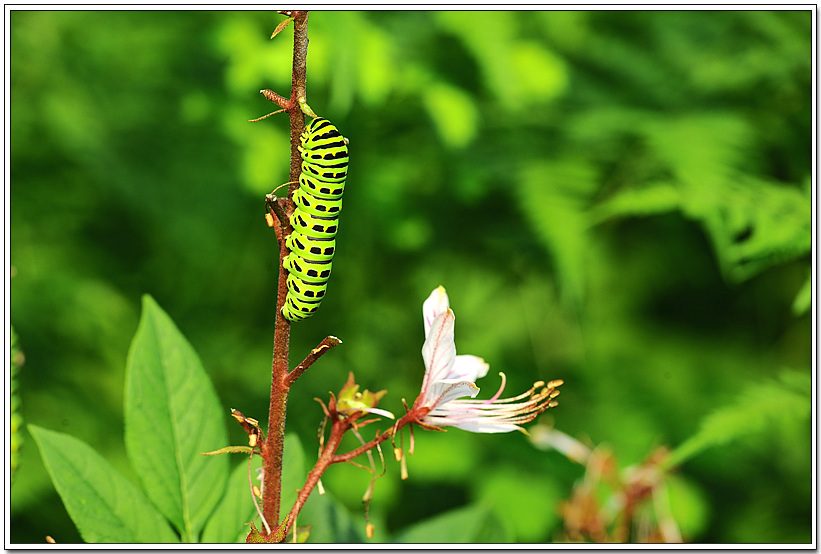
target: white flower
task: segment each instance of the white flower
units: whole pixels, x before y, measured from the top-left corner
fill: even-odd
[[[467,355],[457,355],[454,343],[454,313],[449,307],[449,301],[444,287],[440,286],[432,292],[423,305],[423,314],[426,339],[422,349],[426,370],[420,394],[413,406],[423,414],[418,422],[426,426],[437,427],[451,426],[474,432],[485,433],[496,433],[516,430],[525,431],[518,425],[531,421],[538,415],[556,404],[553,399],[558,395],[557,387],[563,383],[559,380],[535,383],[529,391],[512,398],[499,399],[504,389],[506,378],[501,372],[502,384],[498,392],[489,400],[474,400],[480,390],[473,382],[487,374],[489,366],[481,357]]]

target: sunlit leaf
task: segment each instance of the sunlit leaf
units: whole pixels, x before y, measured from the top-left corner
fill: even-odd
[[[71,436],[30,425],[29,429],[39,447],[46,467],[61,498],[84,540],[90,543],[171,543],[180,541],[166,520],[139,489],[117,471],[87,444]]]
[[[125,393],[126,443],[128,454],[149,496],[165,516],[174,523],[185,541],[193,541],[222,495],[228,475],[228,460],[226,456],[203,456],[202,452],[212,451],[226,444],[227,436],[225,429],[226,410],[222,409],[210,381],[193,349],[168,316],[149,296],[144,296],[142,317],[128,356]]]

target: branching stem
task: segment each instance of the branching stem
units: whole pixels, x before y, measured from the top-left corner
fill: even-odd
[[[322,449],[319,458],[309,473],[305,483],[299,491],[297,499],[288,517],[282,524],[285,528],[278,531],[282,533],[288,533],[295,518],[317,484],[323,473],[332,465],[338,463],[348,462],[378,446],[394,436],[398,430],[409,424],[417,423],[427,412],[427,408],[413,408],[387,430],[361,446],[344,454],[337,455],[336,452],[345,433],[352,428],[353,424],[349,418],[338,418],[335,411],[329,415],[334,420],[329,436]]]

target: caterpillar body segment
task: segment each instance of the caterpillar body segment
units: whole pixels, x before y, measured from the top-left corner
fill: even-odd
[[[300,188],[304,189],[311,194],[318,198],[336,199],[341,197],[344,191],[344,182],[329,183],[321,181],[310,175],[302,172],[299,179]]]
[[[319,308],[319,301],[315,302],[303,302],[289,295],[286,298],[286,302],[282,309],[283,316],[290,321],[295,322],[305,319],[314,313]]]
[[[330,199],[319,198],[307,192],[300,188],[297,188],[291,197],[299,209],[312,215],[325,216],[336,216],[341,210],[342,198]]]
[[[287,279],[289,289],[293,291],[292,297],[307,303],[318,302],[324,297],[327,287],[321,284],[311,283],[300,279],[294,275],[289,275]]]
[[[286,238],[286,244],[292,253],[306,260],[319,261],[328,261],[332,260],[335,249],[335,238],[318,238],[293,232]]]
[[[283,266],[290,274],[298,277],[304,281],[320,284],[326,284],[330,275],[332,264],[330,260],[320,261],[306,259],[293,252],[283,259]]]
[[[335,237],[338,227],[338,217],[334,216],[330,217],[318,216],[297,210],[290,218],[290,222],[295,231],[303,235],[311,236],[321,238],[331,238]]]

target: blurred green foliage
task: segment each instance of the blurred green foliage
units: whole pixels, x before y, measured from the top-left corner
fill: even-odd
[[[10,454],[9,460],[10,468],[10,484],[14,482],[14,477],[18,466],[19,452],[22,445],[23,435],[22,427],[23,422],[20,410],[20,399],[16,389],[17,375],[23,365],[25,358],[18,342],[17,336],[12,326],[10,330],[10,354],[9,358],[10,368],[9,382],[8,427]]]
[[[539,379],[564,378],[559,407],[549,413],[558,429],[594,444],[607,443],[627,463],[639,461],[658,444],[679,445],[697,433],[704,418],[788,367],[806,377],[811,372],[811,11],[428,12],[421,11],[313,12],[309,24],[308,102],[319,115],[330,118],[350,140],[351,163],[329,292],[318,315],[294,327],[291,349],[294,364],[329,333],[345,341],[299,380],[289,402],[289,431],[298,434],[310,462],[321,413],[312,398],[340,388],[351,370],[364,389],[390,391],[379,406],[401,412],[401,398],[415,399],[423,374],[421,304],[435,286],[446,285],[457,319],[458,351],[480,355],[492,365],[480,395],[490,397],[503,370],[514,395]],[[256,93],[267,87],[287,96],[290,84],[291,31],[267,40],[282,17],[270,12],[145,11],[11,11],[10,16],[10,170],[11,320],[26,349],[26,368],[17,381],[25,421],[85,440],[133,481],[122,441],[124,363],[144,292],[153,295],[193,344],[217,388],[233,444],[243,443],[241,428],[231,425],[230,407],[265,421],[269,386],[277,262],[276,241],[263,219],[265,195],[288,178],[288,122],[284,116],[246,122],[274,109]],[[522,435],[486,436],[456,431],[417,434],[409,481],[400,481],[393,461],[377,484],[369,511],[379,539],[458,521],[491,521],[509,541],[545,542],[558,536],[561,526],[555,508],[583,470],[557,453],[536,451]],[[803,412],[739,440],[711,448],[686,461],[678,476],[690,512],[685,539],[703,542],[808,542],[811,538],[811,423]],[[80,540],[34,448],[24,448],[11,496],[11,541],[42,543],[46,534],[63,543]],[[350,466],[331,468],[322,481],[351,511],[351,522],[363,522],[361,499],[371,475]]]

